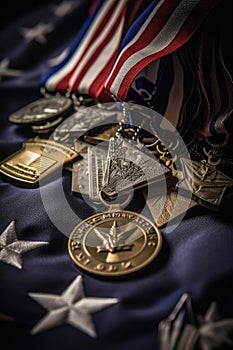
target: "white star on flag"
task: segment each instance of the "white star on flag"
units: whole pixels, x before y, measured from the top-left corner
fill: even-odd
[[[47,43],[45,42],[47,41],[46,36],[47,34],[53,31],[54,27],[50,24],[38,23],[35,27],[29,28],[23,28],[21,29],[21,33],[28,42],[34,40],[41,44]]]
[[[78,275],[64,291],[61,295],[42,293],[29,293],[29,296],[36,301],[49,312],[32,328],[31,333],[35,334],[51,328],[59,326],[66,323],[78,329],[92,337],[96,337],[97,335],[94,323],[90,314],[104,309],[109,306],[118,302],[118,299],[112,298],[86,297],[84,291],[82,277]]]
[[[11,265],[16,267],[20,269],[22,269],[22,263],[21,254],[22,254],[29,251],[44,245],[48,245],[48,242],[34,241],[30,241],[18,240],[16,233],[15,226],[15,221],[11,221],[11,222],[6,228],[0,236],[0,261]]]

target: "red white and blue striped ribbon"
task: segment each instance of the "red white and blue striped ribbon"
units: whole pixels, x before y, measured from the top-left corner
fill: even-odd
[[[112,99],[112,95],[119,100],[126,101],[129,90],[138,75],[152,63],[175,51],[187,42],[193,35],[219,0],[128,0],[99,0],[94,11],[90,16],[77,37],[66,59],[57,67],[42,79],[45,88],[49,91],[68,91],[78,94],[88,94],[104,102]],[[166,116],[176,127],[182,103],[183,89],[179,90],[179,84],[183,79],[179,61],[174,56],[174,80],[165,111]]]
[[[91,15],[77,39],[68,58],[55,70],[43,78],[43,84],[48,91],[68,91],[80,94],[87,94],[98,97],[103,89],[106,80],[112,68],[124,35],[131,23],[144,9],[150,1],[114,0],[109,1],[101,1],[92,15]]]
[[[153,1],[150,6],[151,11],[145,10],[140,19],[143,17],[143,23],[138,31],[135,24],[130,29],[131,31],[135,30],[135,35],[131,35],[131,39],[122,49],[118,56],[113,68],[106,82],[105,87],[116,97],[120,100],[125,100],[130,87],[135,78],[143,68],[153,61],[158,59],[176,50],[190,39],[211,10],[216,5],[218,1],[212,0],[175,0],[173,1],[165,0]]]
[[[109,41],[108,34],[114,32],[116,21],[121,17],[123,8],[127,1],[128,0],[114,0],[110,1],[102,1],[96,10],[87,21],[88,22],[84,25],[85,29],[80,39],[75,43],[70,56],[59,68],[59,69],[45,79],[45,86],[48,91],[66,91],[68,90],[77,92],[74,87],[75,82],[78,78],[78,74],[85,66],[87,71],[90,66],[90,56],[95,53],[97,58],[97,52],[101,52],[101,45],[105,44]]]

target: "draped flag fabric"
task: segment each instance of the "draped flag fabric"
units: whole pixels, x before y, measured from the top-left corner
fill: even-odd
[[[2,349],[45,350],[53,349],[60,350],[108,350],[192,350],[198,338],[198,349],[233,349],[232,331],[233,305],[233,241],[232,198],[227,198],[222,208],[216,212],[197,205],[188,211],[181,223],[169,234],[162,227],[163,245],[159,257],[146,268],[124,278],[105,279],[86,273],[73,264],[67,250],[68,238],[53,225],[44,207],[39,188],[25,188],[19,186],[0,176],[0,325]],[[203,47],[203,52],[198,51],[203,25],[214,7],[218,6],[217,13],[225,16],[224,7],[227,2],[192,0],[171,1],[109,0],[105,1],[73,0],[53,0],[36,2],[24,0],[6,4],[5,16],[0,24],[0,161],[20,149],[24,141],[35,136],[30,127],[13,125],[8,120],[9,115],[28,103],[40,97],[40,87],[44,87],[49,91],[84,93],[112,100],[111,94],[123,100],[131,100],[157,110],[174,124],[190,142],[193,137],[193,133],[201,124],[203,133],[208,134],[206,121],[212,120],[212,133],[222,131],[225,121],[230,121],[232,96],[228,88],[232,81],[232,60],[220,50],[219,61],[225,69],[223,73],[216,72],[216,78],[223,86],[223,90],[215,89],[210,76],[216,71],[217,63],[207,67],[209,51],[207,46]],[[70,206],[80,218],[84,219],[95,213],[82,198],[71,194],[71,173],[65,170],[62,181],[65,193]],[[61,203],[57,200],[49,209],[64,220],[64,226],[69,219]],[[44,186],[49,195],[56,192],[58,183],[54,180]],[[199,86],[197,82],[204,82],[210,110],[204,102],[203,84]],[[231,23],[227,22],[224,29],[230,33]],[[202,67],[198,58],[204,56],[206,60]],[[139,202],[135,201],[130,210],[136,210]],[[223,48],[231,47],[231,43],[223,42]],[[199,62],[199,77],[194,69]],[[223,121],[222,129],[217,120]],[[206,118],[202,124],[200,115]],[[191,309],[189,299],[194,303]]]

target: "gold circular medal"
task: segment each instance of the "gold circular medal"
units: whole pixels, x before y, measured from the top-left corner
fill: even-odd
[[[162,236],[158,228],[154,225],[145,217],[134,212],[123,210],[115,210],[113,211],[108,211],[96,214],[86,219],[77,225],[71,233],[68,243],[68,247],[69,253],[73,261],[81,268],[91,273],[110,277],[124,275],[134,272],[148,265],[158,254],[161,248],[162,242]]]

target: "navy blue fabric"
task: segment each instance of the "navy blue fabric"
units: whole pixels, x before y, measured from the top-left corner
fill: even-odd
[[[212,302],[216,300],[219,311],[223,318],[233,317],[233,229],[232,202],[226,202],[219,212],[212,212],[201,207],[197,207],[188,212],[182,222],[170,235],[162,229],[164,241],[161,253],[157,259],[146,268],[133,275],[120,280],[110,281],[88,275],[73,265],[67,250],[67,239],[51,222],[44,208],[40,194],[40,189],[27,189],[18,187],[0,177],[0,234],[15,219],[18,239],[33,241],[48,241],[49,245],[38,248],[23,254],[23,269],[21,270],[0,261],[0,313],[12,317],[14,321],[0,321],[1,341],[6,340],[6,349],[39,350],[43,349],[70,350],[82,349],[91,350],[101,349],[106,350],[152,350],[159,349],[157,333],[159,322],[168,316],[183,293],[189,293],[198,313],[203,314]],[[86,18],[90,3],[86,0],[79,0],[75,9],[70,14],[58,19],[51,11],[51,6],[56,3],[52,1],[42,2],[41,6],[31,7],[10,21],[6,21],[0,32],[0,59],[10,58],[10,67],[26,72],[21,76],[15,78],[3,77],[0,81],[0,161],[20,148],[23,141],[34,136],[30,128],[13,125],[8,121],[9,114],[40,96],[39,91],[41,75],[49,71],[48,60],[58,55],[72,43]],[[28,296],[28,292],[39,292],[55,294],[61,294],[77,275],[83,275],[85,294],[91,297],[105,297],[118,298],[120,302],[92,315],[98,336],[95,340],[70,325],[64,325],[33,335],[29,331],[47,312],[37,303]],[[27,43],[20,34],[20,28],[35,25],[39,22],[53,23],[56,29],[47,36],[48,41],[44,45],[34,42]],[[63,179],[64,188],[70,205],[82,219],[94,213],[79,197],[73,196],[71,192],[71,174],[66,172]],[[53,209],[66,220],[64,211],[60,203],[56,202]],[[48,184],[50,190],[56,191],[56,180]],[[140,206],[139,197],[129,209]]]

